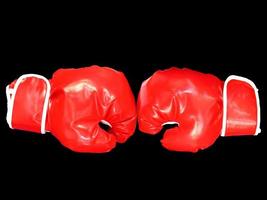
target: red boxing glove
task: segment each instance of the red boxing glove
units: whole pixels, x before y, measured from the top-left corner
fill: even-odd
[[[137,108],[138,114],[139,129],[144,132],[150,134],[155,134],[159,132],[164,124],[178,124],[178,127],[166,130],[161,143],[167,150],[196,152],[200,149],[204,149],[212,145],[219,136],[256,135],[260,132],[260,110],[258,92],[257,88],[250,80],[236,76],[229,76],[225,82],[210,74],[205,74],[188,69],[180,69],[173,67],[172,68],[154,73],[150,78],[143,82],[139,95]]]
[[[39,75],[30,74],[24,75],[6,87],[8,104],[7,121],[11,128],[41,133],[50,132],[66,147],[77,152],[93,152],[97,153],[108,152],[116,146],[116,142],[122,143],[126,141],[134,132],[136,124],[136,110],[134,97],[130,88],[127,80],[122,73],[106,67],[91,66],[91,67],[76,69],[61,69],[55,72],[52,79],[49,81],[45,78]],[[110,127],[107,132],[99,126],[100,121]]]

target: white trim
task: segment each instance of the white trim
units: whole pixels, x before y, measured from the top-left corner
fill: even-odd
[[[45,134],[45,126],[49,100],[50,93],[51,87],[49,81],[44,77],[40,75],[34,74],[26,74],[19,77],[16,82],[13,89],[10,89],[8,84],[7,88],[6,86],[7,105],[7,112],[6,119],[8,124],[11,129],[13,129],[12,124],[12,118],[14,103],[17,90],[22,81],[26,78],[33,77],[43,80],[46,84],[46,93],[43,108],[42,116],[41,121],[41,125],[40,132],[43,134]],[[13,95],[10,97],[11,93]]]
[[[249,84],[254,90],[256,99],[257,113],[257,120],[256,131],[254,135],[258,135],[261,131],[260,126],[260,102],[259,97],[258,90],[255,84],[250,80],[246,78],[239,76],[234,75],[230,75],[226,80],[224,83],[223,94],[223,116],[222,125],[221,136],[225,136],[227,120],[227,87],[228,83],[232,80],[237,80],[245,82]]]
[[[168,121],[170,122],[166,122],[161,125],[161,126],[168,125],[172,125],[177,124],[179,127],[179,123],[174,121]]]
[[[10,96],[13,92],[13,89],[10,89],[9,86],[10,85],[6,86],[6,91],[7,105],[7,109],[9,107],[10,101]],[[12,128],[9,122],[10,121],[7,121],[10,128]]]

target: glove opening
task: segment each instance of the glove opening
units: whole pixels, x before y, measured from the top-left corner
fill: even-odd
[[[101,128],[107,132],[109,132],[112,127],[112,125],[108,122],[105,120],[101,120],[99,123],[100,128]]]
[[[168,121],[170,122],[163,123],[162,126],[163,127],[161,131],[159,132],[162,133],[166,133],[164,132],[168,129],[171,129],[177,127],[179,127],[179,123],[174,121]]]

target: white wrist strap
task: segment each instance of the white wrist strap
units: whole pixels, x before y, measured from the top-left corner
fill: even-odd
[[[254,90],[256,99],[257,113],[257,120],[256,131],[254,135],[258,135],[261,131],[260,126],[260,104],[259,99],[258,90],[255,84],[250,80],[246,78],[234,75],[232,75],[228,77],[224,83],[223,94],[223,116],[222,125],[221,136],[225,136],[226,132],[227,116],[227,87],[228,83],[232,80],[236,80],[245,82],[249,84]]]
[[[25,78],[30,78],[32,77],[37,78],[43,80],[46,84],[46,94],[45,96],[43,108],[41,122],[41,127],[40,132],[43,134],[45,134],[46,130],[45,129],[47,112],[48,108],[49,99],[51,87],[49,81],[44,77],[40,75],[34,74],[26,74],[19,77],[16,82],[13,89],[9,88],[9,84],[6,88],[7,106],[7,112],[6,119],[8,124],[11,129],[13,129],[12,124],[12,118],[14,103],[17,90],[19,86]]]

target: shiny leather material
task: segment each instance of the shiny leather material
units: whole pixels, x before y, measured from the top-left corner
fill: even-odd
[[[136,109],[134,97],[127,80],[122,73],[107,67],[92,66],[78,69],[60,69],[56,71],[50,81],[51,87],[51,91],[49,99],[49,104],[46,121],[46,131],[50,132],[66,147],[77,152],[93,152],[97,153],[108,152],[116,146],[116,143],[123,143],[134,133],[136,124]],[[42,81],[35,78],[27,78],[18,88],[14,104],[12,119],[12,126],[17,129],[40,132],[40,114],[43,107],[44,95],[46,91]],[[110,126],[110,130],[106,131],[99,126],[100,121]],[[33,120],[39,125],[37,127]]]
[[[227,103],[227,117],[226,136],[249,135],[252,133],[254,133],[257,125],[257,121],[255,119],[257,115],[257,110],[255,93],[253,89],[249,84],[236,80],[231,80],[227,86],[228,93],[227,94],[227,98],[229,103]]]
[[[169,150],[176,151],[196,152],[201,149],[204,149],[212,145],[221,133],[223,118],[223,92],[224,82],[220,80],[216,77],[210,74],[206,74],[185,68],[183,69],[172,67],[172,68],[155,72],[151,77],[144,81],[139,92],[137,108],[138,112],[139,129],[143,132],[153,135],[159,133],[164,124],[172,124],[177,123],[178,127],[167,129],[161,141],[162,145]],[[226,123],[226,136],[231,135],[240,135],[249,134],[251,135],[255,133],[256,113],[255,95],[252,88],[248,84],[239,81],[237,85],[236,81],[231,81],[228,85],[228,117]],[[252,112],[248,111],[251,107]],[[239,94],[240,91],[244,94]],[[237,95],[242,97],[236,97]]]
[[[12,127],[14,128],[19,127],[19,129],[33,132],[40,133],[41,122],[42,112],[44,104],[45,96],[47,90],[45,82],[35,77],[28,77],[21,82],[18,86],[14,100],[13,112],[12,119]],[[15,79],[9,86],[9,88],[14,88],[17,81]],[[10,98],[12,96],[10,93]]]

